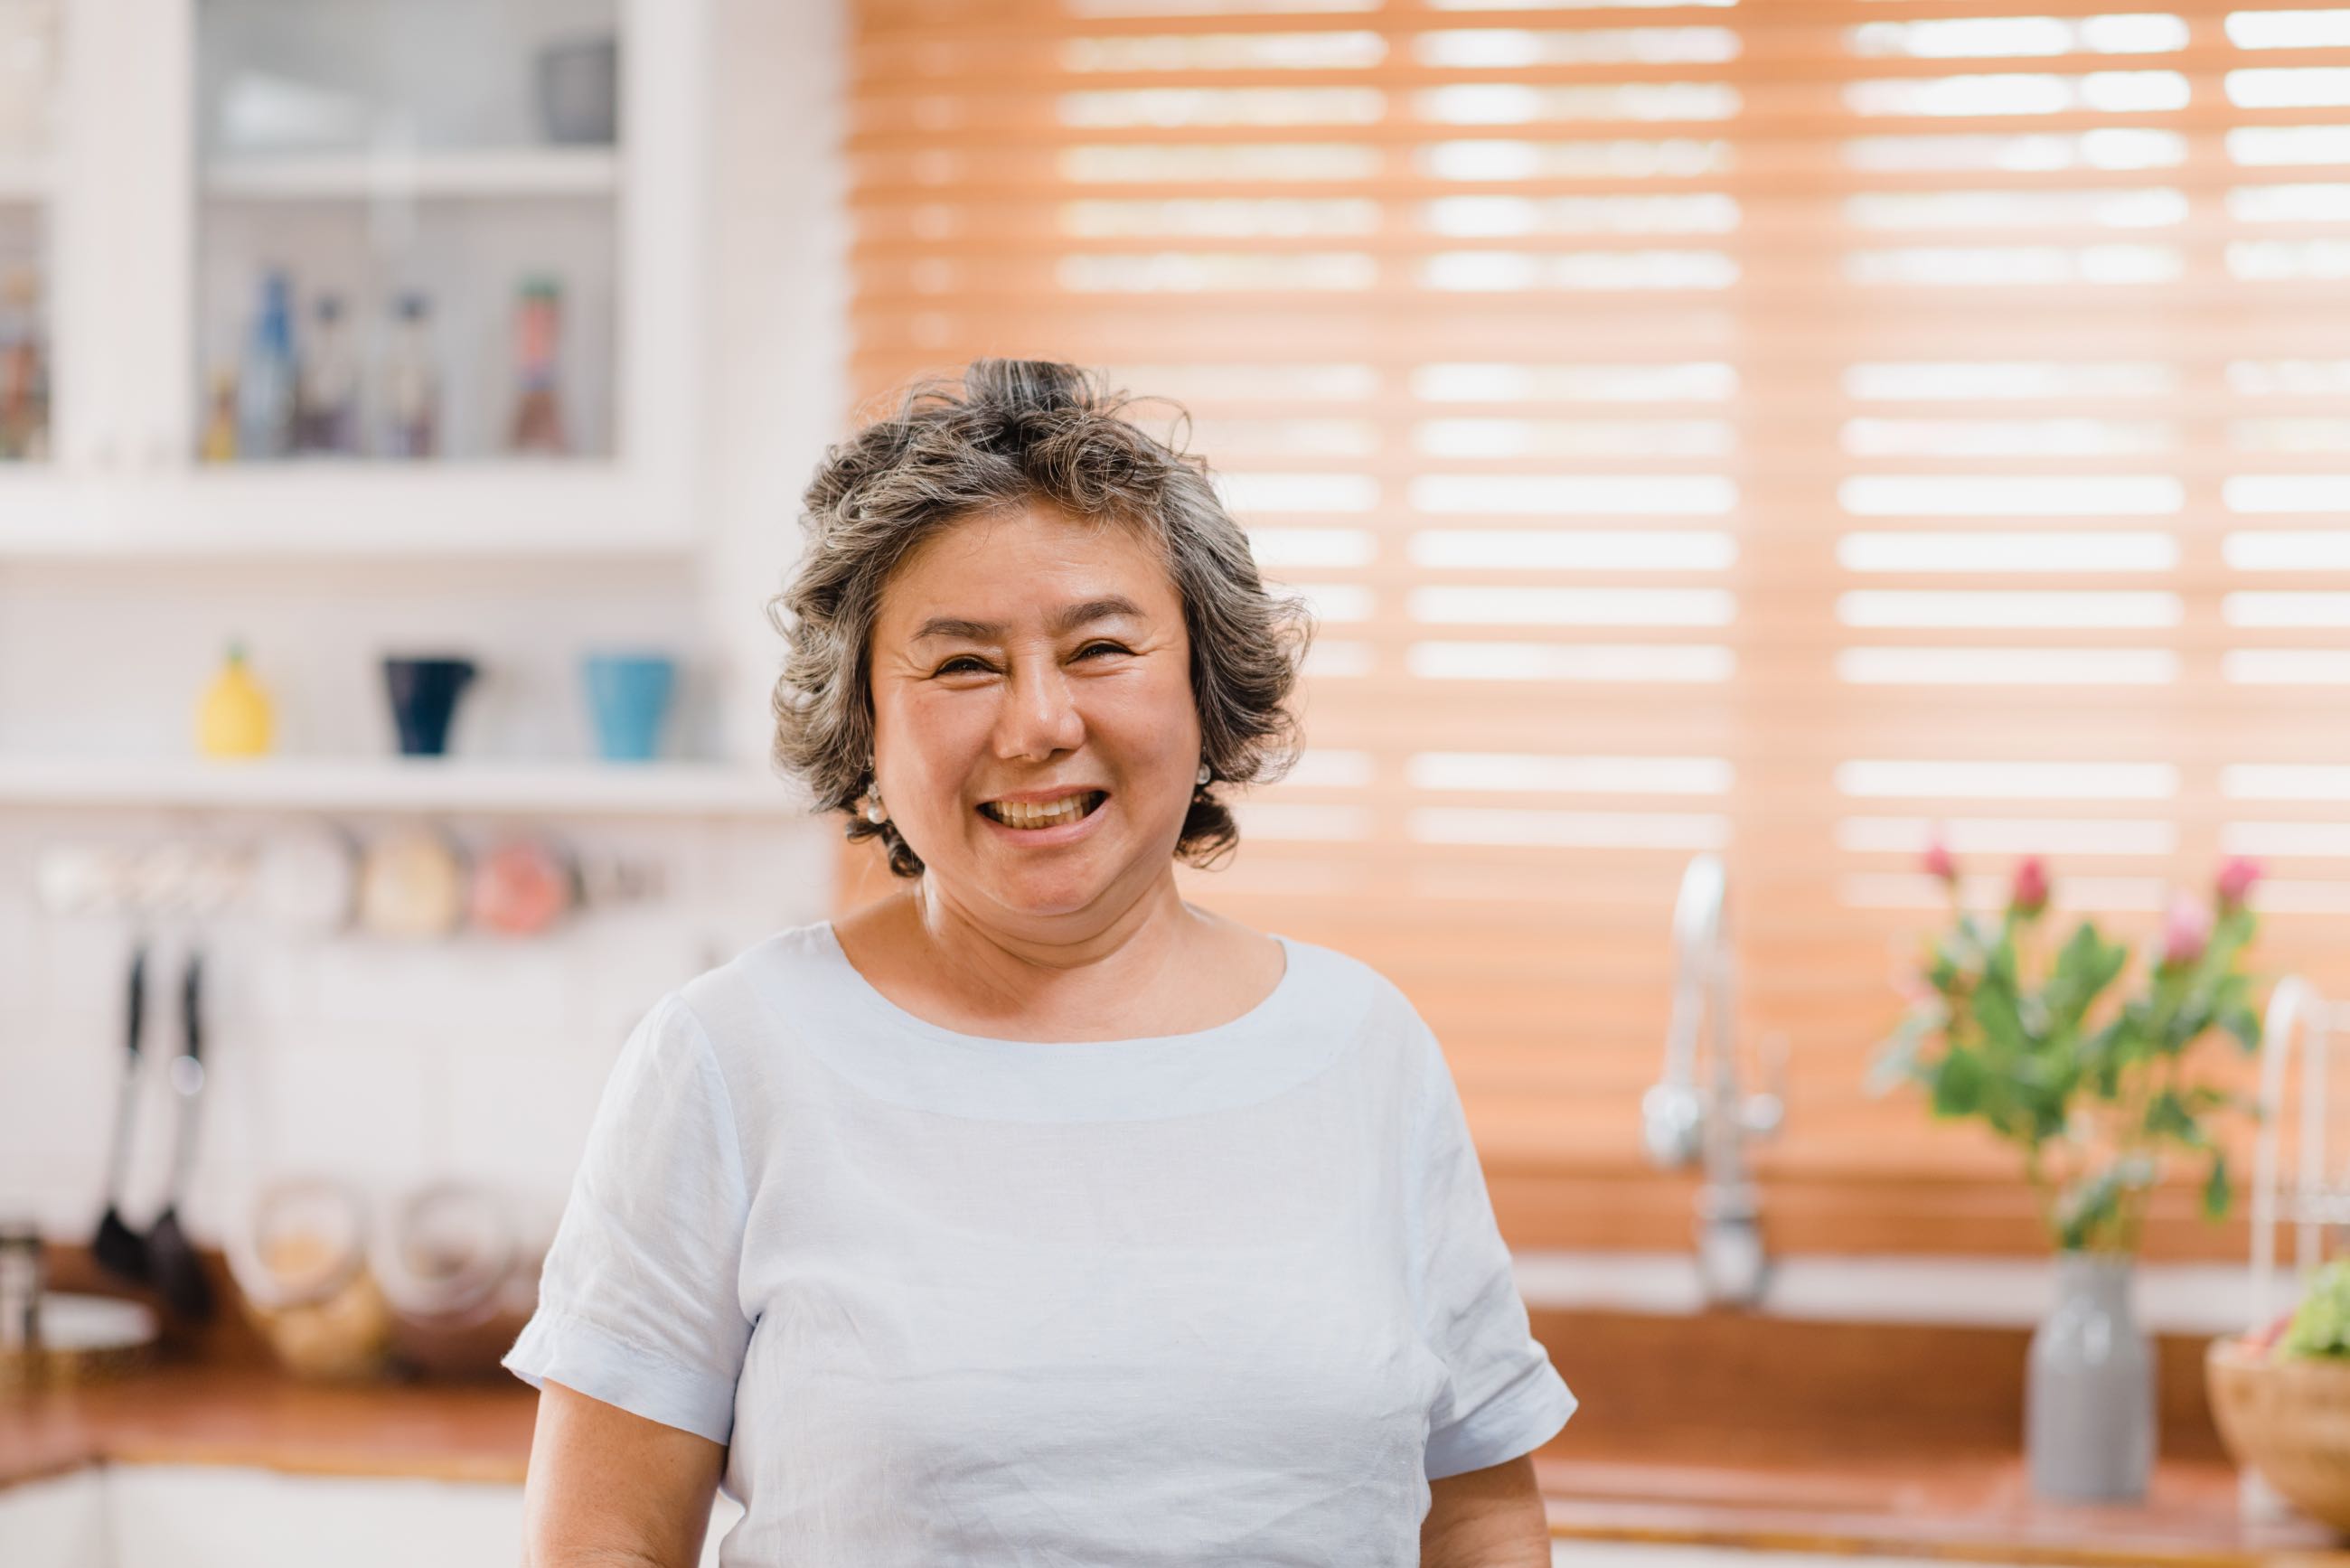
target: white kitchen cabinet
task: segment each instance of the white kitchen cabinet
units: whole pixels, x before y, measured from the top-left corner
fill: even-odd
[[[520,1562],[521,1490],[515,1486],[400,1480],[307,1477],[229,1467],[113,1465],[0,1490],[0,1562],[11,1568],[311,1568],[325,1561],[342,1568],[410,1568],[421,1562],[442,1568],[512,1568]],[[1926,1558],[1751,1551],[1727,1545],[1561,1539],[1554,1542],[1552,1562],[1564,1568],[1933,1568]],[[721,1496],[704,1540],[702,1568],[716,1568],[720,1541],[742,1511]]]
[[[201,1466],[121,1465],[107,1467],[107,1511],[114,1552],[106,1568],[287,1568],[330,1560],[346,1568],[400,1568],[429,1562],[442,1568],[513,1568],[521,1559],[522,1490],[515,1486],[420,1480],[297,1476],[255,1469]]]
[[[341,1568],[408,1568],[427,1562],[438,1568],[513,1568],[521,1561],[522,1490],[517,1485],[411,1479],[310,1476],[240,1466],[109,1464],[0,1490],[0,1561],[12,1568],[311,1568],[329,1561]],[[705,1568],[716,1564],[719,1541],[742,1511],[723,1495],[716,1501],[702,1559]]]
[[[12,1568],[109,1568],[102,1471],[96,1466],[0,1489],[0,1561]]]
[[[0,274],[14,245],[41,257],[49,281],[54,398],[47,462],[0,462],[0,556],[689,554],[698,542],[694,458],[702,369],[707,5],[701,0],[0,0],[0,27],[19,12],[54,16],[54,108],[46,151],[0,151]],[[306,412],[290,432],[269,389],[287,378],[262,300],[287,296]],[[394,438],[421,383],[434,407],[431,455],[400,455]]]

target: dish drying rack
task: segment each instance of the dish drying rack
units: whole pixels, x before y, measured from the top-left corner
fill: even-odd
[[[2350,1228],[2350,1159],[2329,1178],[2326,1159],[2331,1058],[2337,1032],[2350,1034],[2350,1003],[2329,1001],[2301,975],[2287,975],[2273,989],[2263,1020],[2258,1102],[2260,1116],[2251,1195],[2251,1255],[2247,1333],[2262,1330],[2292,1303],[2279,1299],[2278,1229],[2291,1225],[2294,1233],[2295,1286],[2303,1286],[2324,1260],[2324,1232],[2331,1228]],[[2248,1519],[2269,1521],[2288,1516],[2290,1506],[2248,1465],[2240,1471],[2240,1512]],[[2295,1173],[2289,1180],[2282,1174],[2282,1109],[2288,1074],[2298,1062],[2300,1125]]]

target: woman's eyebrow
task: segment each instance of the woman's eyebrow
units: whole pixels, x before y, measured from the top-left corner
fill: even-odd
[[[1108,596],[1067,605],[1054,614],[1049,628],[1056,634],[1064,634],[1097,620],[1124,616],[1139,618],[1143,614],[1138,606],[1123,596]],[[1001,637],[1005,628],[1000,624],[951,617],[932,617],[922,623],[911,640],[917,642],[934,638],[988,642]]]

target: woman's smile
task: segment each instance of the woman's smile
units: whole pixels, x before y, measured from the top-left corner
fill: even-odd
[[[1108,792],[1100,789],[1080,788],[1050,792],[1025,792],[984,802],[977,808],[983,815],[1031,842],[1045,830],[1076,824],[1090,817],[1108,797]]]

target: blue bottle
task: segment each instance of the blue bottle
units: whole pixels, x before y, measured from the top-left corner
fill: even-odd
[[[270,269],[262,277],[259,306],[252,324],[238,381],[238,455],[246,459],[284,457],[291,450],[296,385],[290,280],[284,269]]]

